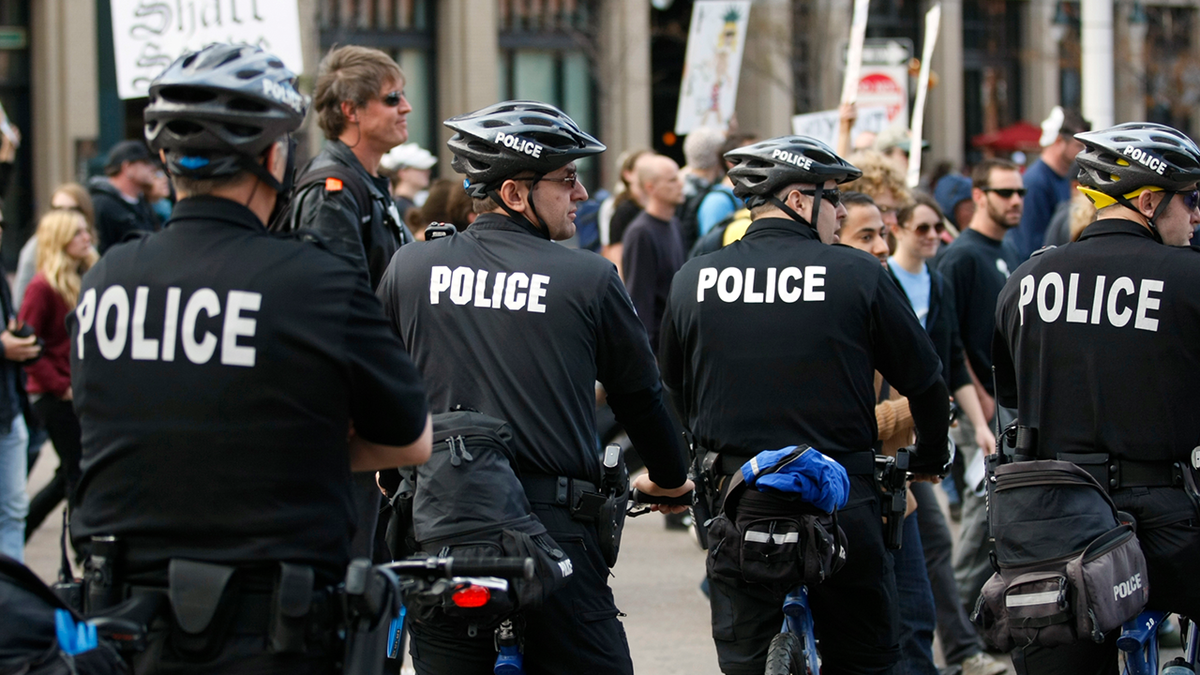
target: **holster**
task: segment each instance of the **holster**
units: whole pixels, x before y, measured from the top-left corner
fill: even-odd
[[[272,607],[271,620],[268,631],[269,647],[272,653],[304,653],[307,622],[312,603],[315,573],[311,566],[290,564],[280,562],[280,573],[272,597]]]
[[[596,520],[600,550],[608,567],[614,567],[619,554],[621,539],[630,497],[630,485],[628,469],[622,455],[619,459],[616,467],[605,475],[602,480],[602,488],[605,499],[599,508]]]
[[[228,566],[189,560],[171,559],[168,568],[168,595],[173,614],[168,645],[176,654],[186,660],[202,662],[215,658],[223,646],[233,624],[233,616],[238,604],[238,584],[235,578],[236,568]]]
[[[720,456],[715,452],[709,451],[699,446],[693,448],[691,472],[696,491],[696,498],[692,506],[693,522],[702,548],[708,550],[708,523],[719,513],[720,503],[720,491],[718,485],[718,479],[714,472]]]

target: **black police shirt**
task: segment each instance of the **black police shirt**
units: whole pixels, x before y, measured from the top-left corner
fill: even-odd
[[[934,259],[935,267],[953,287],[961,338],[971,368],[989,394],[995,395],[991,374],[991,338],[994,328],[995,300],[1012,271],[1020,264],[1020,257],[1011,243],[992,239],[970,228],[962,231],[958,238]]]
[[[1016,270],[1002,291],[996,312],[994,354],[999,403],[1017,408],[1020,423],[1037,429],[1039,456],[1053,460],[1059,452],[1074,453],[1104,452],[1120,458],[1146,461],[1185,459],[1200,442],[1200,390],[1195,379],[1200,367],[1200,251],[1157,243],[1146,228],[1127,220],[1102,220],[1089,225],[1076,243],[1038,253]]]
[[[131,572],[160,568],[172,557],[228,563],[263,564],[277,559],[316,565],[328,579],[343,575],[354,521],[347,436],[352,421],[357,435],[372,442],[400,446],[414,442],[423,430],[428,412],[420,376],[387,322],[364,277],[347,262],[313,244],[270,236],[252,212],[231,200],[199,197],[180,201],[166,230],[113,247],[86,275],[77,308],[70,316],[72,388],[82,427],[83,471],[71,528],[75,540],[111,533],[123,541]]]
[[[809,226],[787,219],[770,218],[753,221],[742,240],[688,262],[675,277],[663,325],[659,360],[666,386],[683,397],[689,428],[703,448],[745,456],[804,442],[833,457],[870,450],[876,440],[874,373],[877,369],[895,389],[908,396],[922,393],[939,380],[941,365],[930,340],[900,290],[877,259],[853,248],[823,245]]]
[[[503,215],[483,213],[468,230],[452,236],[400,248],[376,292],[425,379],[433,412],[444,412],[460,404],[511,423],[514,447],[522,471],[597,481],[600,474],[595,422],[595,381],[599,380],[611,394],[635,392],[657,385],[658,373],[647,337],[612,263],[590,252],[569,249],[538,236]],[[664,465],[652,450],[642,453],[652,472]]]

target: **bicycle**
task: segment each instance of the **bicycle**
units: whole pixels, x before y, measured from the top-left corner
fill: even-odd
[[[1170,613],[1147,609],[1134,619],[1126,622],[1117,641],[1118,649],[1124,654],[1125,662],[1124,675],[1160,675],[1158,633],[1160,627],[1169,617]],[[1197,658],[1197,622],[1188,620],[1187,634],[1183,647],[1184,654],[1168,663],[1162,668],[1161,675],[1194,675]]]

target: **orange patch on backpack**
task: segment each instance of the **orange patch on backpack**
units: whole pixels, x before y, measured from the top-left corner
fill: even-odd
[[[328,177],[325,182],[325,190],[330,192],[335,191],[341,191],[343,188],[343,182],[339,179],[332,177]]]

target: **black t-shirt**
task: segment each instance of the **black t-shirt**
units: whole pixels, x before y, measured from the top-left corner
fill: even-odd
[[[823,245],[809,227],[790,220],[771,218],[754,221],[741,240],[713,253],[688,261],[675,277],[662,330],[660,362],[666,386],[683,396],[688,426],[703,447],[743,456],[805,442],[833,457],[871,450],[876,439],[874,373],[877,369],[898,392],[914,397],[939,380],[941,365],[931,343],[900,290],[877,259],[853,248]]]
[[[961,338],[970,366],[989,394],[995,395],[992,377],[991,342],[995,324],[996,299],[1012,271],[1020,264],[1020,257],[1010,242],[994,240],[968,227],[934,261],[937,269],[953,287]]]
[[[256,564],[280,560],[316,565],[328,579],[344,574],[354,519],[346,438],[350,423],[364,440],[402,446],[417,440],[425,425],[427,410],[419,374],[390,328],[364,277],[343,259],[312,244],[270,236],[249,209],[229,200],[201,197],[180,201],[166,230],[112,248],[85,277],[79,305],[69,317],[73,393],[82,428],[83,468],[71,530],[77,541],[97,534],[115,534],[125,542],[131,570],[162,568],[172,556],[223,563]]]
[[[684,263],[684,253],[676,219],[663,221],[643,211],[631,223],[624,236],[622,267],[626,286],[635,308],[646,330],[652,348],[657,349],[659,342],[659,331],[673,276]]]
[[[647,339],[613,264],[589,252],[570,249],[532,234],[528,228],[498,214],[483,214],[464,233],[400,249],[377,290],[387,314],[408,347],[425,380],[434,413],[462,405],[510,422],[514,435],[514,449],[522,471],[597,481],[600,474],[595,424],[595,383],[598,379],[611,394],[631,393],[655,386],[659,376]],[[666,458],[659,448],[642,452],[651,474],[674,466],[679,458]],[[682,479],[671,482],[660,474],[666,485],[678,485]]]
[[[1195,379],[1200,367],[1200,250],[1159,245],[1144,227],[1126,220],[1102,220],[1088,226],[1078,242],[1037,254],[1016,270],[998,298],[994,352],[999,403],[1017,408],[1021,424],[1036,428],[1040,458],[1054,459],[1058,453],[1105,452],[1120,458],[1145,461],[1186,459],[1200,443],[1200,390]]]
[[[630,197],[622,200],[614,209],[609,230],[609,244],[622,243],[625,232],[636,216],[642,211],[642,207]]]

